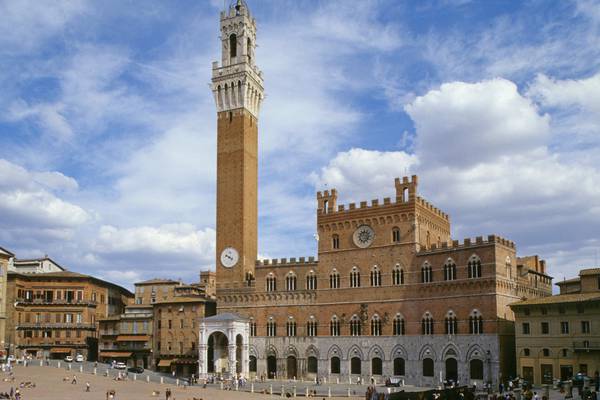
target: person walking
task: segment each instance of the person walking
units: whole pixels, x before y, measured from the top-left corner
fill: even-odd
[[[73,375],[73,378],[71,383],[73,384],[77,384],[77,379],[75,375]]]
[[[165,398],[166,400],[170,400],[171,396],[171,392],[170,388],[167,388],[165,391]]]
[[[86,383],[86,392],[90,392],[90,384],[88,380]]]

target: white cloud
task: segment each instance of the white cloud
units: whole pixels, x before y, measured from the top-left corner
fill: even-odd
[[[495,233],[508,237],[518,243],[520,255],[536,252],[551,261],[550,272],[563,276],[574,276],[585,260],[589,263],[593,257],[590,246],[582,245],[600,229],[600,200],[600,165],[583,163],[572,159],[565,159],[546,146],[552,140],[547,116],[540,114],[530,100],[520,95],[513,83],[501,79],[471,84],[456,82],[444,85],[438,90],[433,90],[405,107],[416,124],[416,153],[384,152],[355,149],[340,153],[313,178],[321,190],[326,182],[339,190],[341,198],[357,201],[393,195],[393,178],[404,175],[405,166],[420,177],[420,193],[450,214],[453,222],[453,235],[457,238]],[[564,255],[575,253],[575,248],[585,252],[570,259]],[[472,155],[471,160],[454,160]]]
[[[346,202],[355,202],[384,197],[391,197],[395,196],[394,177],[407,176],[418,166],[418,160],[416,156],[401,151],[391,152],[371,151],[359,148],[355,148],[345,152],[340,152],[330,161],[328,165],[322,168],[319,174],[313,173],[311,178],[318,188],[336,188]]]
[[[145,255],[146,257],[159,255],[169,258],[187,258],[191,260],[196,259],[214,259],[215,247],[215,231],[209,228],[202,230],[197,230],[190,224],[172,224],[158,227],[145,226],[129,228],[119,228],[109,225],[101,226],[94,247],[100,254],[134,254]]]
[[[85,2],[80,0],[52,1],[21,0],[23,1],[6,1],[0,2],[0,40],[0,49],[4,52],[23,52],[33,50],[54,35],[60,33],[68,22],[85,11]]]
[[[5,226],[15,229],[21,229],[26,226],[35,233],[36,229],[56,230],[62,235],[84,224],[89,218],[89,214],[82,208],[77,205],[58,197],[52,190],[73,189],[78,188],[75,180],[58,172],[31,172],[4,159],[0,159],[0,212],[0,220]]]
[[[454,82],[442,84],[439,90],[431,90],[426,95],[418,97],[404,108],[414,122],[417,131],[416,150],[423,163],[454,167],[458,166],[469,167],[481,162],[496,160],[503,156],[509,156],[516,151],[528,151],[544,145],[549,133],[549,115],[539,115],[535,106],[530,100],[520,95],[514,83],[504,79],[496,79],[475,83]]]

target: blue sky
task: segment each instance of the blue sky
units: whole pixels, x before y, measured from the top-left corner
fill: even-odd
[[[550,273],[558,279],[574,276],[580,267],[596,264],[600,245],[600,3],[596,1],[347,1],[249,0],[249,6],[258,23],[257,65],[264,71],[266,96],[260,118],[259,252],[268,258],[315,255],[315,190],[337,187],[343,204],[393,195],[393,177],[418,173],[421,194],[451,215],[454,239],[495,233],[516,241],[520,255],[539,254],[549,262]],[[209,87],[212,60],[219,60],[218,15],[224,1],[41,1],[0,1],[0,244],[23,258],[47,254],[70,269],[93,274],[127,285],[144,278],[165,277],[195,281],[199,270],[214,266],[216,142],[215,109]]]

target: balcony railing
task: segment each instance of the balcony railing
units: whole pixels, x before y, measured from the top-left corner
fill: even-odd
[[[580,341],[574,341],[573,344],[574,350],[578,352],[600,351],[600,342]]]
[[[22,306],[27,305],[67,305],[90,306],[95,306],[99,303],[89,300],[59,300],[55,299],[51,300],[41,299],[33,299],[17,298],[17,303]]]
[[[53,323],[41,322],[39,323],[22,323],[17,325],[16,328],[17,330],[30,329],[78,329],[95,330],[95,324],[70,323]]]

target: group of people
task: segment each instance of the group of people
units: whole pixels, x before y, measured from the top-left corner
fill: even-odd
[[[6,392],[0,393],[0,399],[20,400],[21,398],[21,393],[19,389],[17,387],[16,391],[15,389],[11,387],[10,392]]]
[[[372,385],[369,385],[367,389],[365,395],[365,400],[387,400],[389,399],[389,395],[386,391],[381,393],[376,391],[376,386]]]

